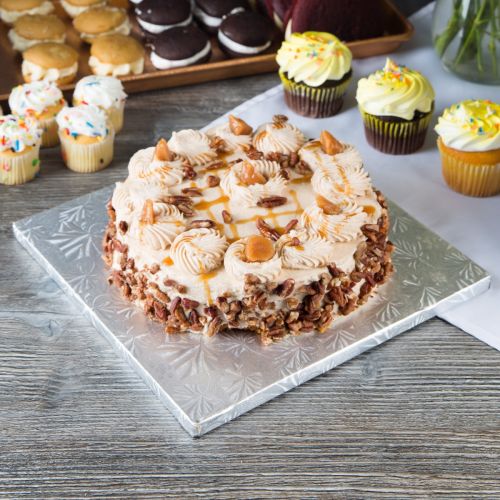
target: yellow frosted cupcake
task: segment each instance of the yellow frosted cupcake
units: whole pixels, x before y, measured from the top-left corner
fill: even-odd
[[[13,185],[25,183],[33,179],[40,169],[39,151],[41,139],[41,134],[36,121],[29,118],[25,118],[12,115],[0,116],[0,184]]]
[[[429,81],[419,72],[397,64],[388,57],[384,68],[368,76],[359,80],[356,97],[363,120],[367,141],[376,149],[385,153],[394,154],[409,154],[419,149],[423,145],[430,122],[434,105],[435,93]]]
[[[351,67],[352,55],[348,47],[332,34],[320,32],[292,33],[286,38],[278,52],[276,60],[280,68],[279,74],[284,87],[286,104],[295,112],[303,116],[318,118],[331,116],[339,112],[342,106],[344,96],[351,79],[352,73]]]
[[[488,100],[465,100],[446,109],[439,119],[435,129],[439,136],[438,141],[438,147],[441,154],[443,176],[447,184],[454,190],[465,195],[481,197],[492,196],[500,193],[500,105]]]
[[[38,121],[42,132],[42,147],[52,147],[59,143],[56,115],[66,104],[62,92],[53,82],[47,81],[39,81],[17,86],[13,89],[9,97],[9,105],[13,114],[20,116],[27,116],[33,118]]]
[[[62,157],[68,168],[79,173],[91,173],[105,168],[112,161],[114,144],[114,129],[109,126],[106,113],[97,107],[89,105],[63,108],[57,116],[61,146]]]

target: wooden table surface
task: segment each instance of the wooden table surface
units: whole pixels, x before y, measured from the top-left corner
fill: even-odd
[[[0,187],[1,210],[0,243],[0,497],[77,498],[89,496],[151,498],[204,496],[209,498],[316,497],[415,497],[448,496],[467,498],[500,498],[500,421],[499,416],[500,354],[454,327],[436,319],[426,323],[214,431],[199,439],[191,439],[128,366],[117,358],[109,346],[14,239],[11,222],[124,178],[127,160],[133,152],[176,129],[200,126],[278,82],[274,74],[133,96],[128,101],[126,127],[117,140],[113,166],[95,175],[77,175],[63,168],[57,150],[43,151],[43,174],[36,181],[20,187]]]

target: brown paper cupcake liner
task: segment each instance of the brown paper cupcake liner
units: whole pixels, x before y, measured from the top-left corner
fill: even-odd
[[[40,169],[39,150],[39,145],[28,149],[21,154],[11,155],[4,155],[0,153],[0,184],[11,185],[16,185],[28,182],[35,178]]]

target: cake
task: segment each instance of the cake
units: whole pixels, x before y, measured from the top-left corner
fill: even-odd
[[[335,318],[349,314],[363,304],[380,284],[384,283],[392,271],[391,254],[393,247],[388,240],[389,218],[384,196],[373,188],[356,147],[341,142],[325,130],[317,140],[310,140],[282,114],[255,129],[241,119],[230,115],[226,121],[205,132],[194,130],[175,131],[169,141],[161,138],[155,146],[140,150],[133,155],[128,166],[128,179],[117,184],[108,205],[109,221],[103,241],[104,258],[110,269],[109,282],[117,286],[125,297],[141,307],[147,316],[164,324],[166,333],[202,332],[209,336],[228,329],[246,330],[259,336],[264,344],[288,335],[311,331],[325,332]]]

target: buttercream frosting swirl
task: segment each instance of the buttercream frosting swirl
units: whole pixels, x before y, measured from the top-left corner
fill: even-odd
[[[363,161],[358,149],[349,144],[343,144],[344,148],[343,151],[333,155],[328,154],[324,152],[319,141],[315,140],[307,143],[298,151],[299,158],[308,164],[312,171],[314,171],[319,168],[335,168],[339,165],[345,168],[363,168]]]
[[[392,116],[408,120],[412,120],[416,111],[427,113],[432,110],[435,94],[430,82],[419,72],[397,64],[388,57],[384,68],[358,81],[356,99],[361,109],[367,113],[378,116]]]
[[[329,168],[320,168],[316,169],[311,179],[312,188],[315,192],[330,201],[335,202],[345,197],[350,198],[360,196],[364,196],[371,188],[371,182],[369,177],[362,167],[355,167],[345,168],[339,165]]]
[[[162,161],[155,158],[155,147],[150,147],[137,151],[131,158],[128,167],[130,178],[148,182],[152,181],[158,183],[166,188],[174,186],[179,184],[183,181],[184,173],[182,166],[182,160]]]
[[[141,210],[146,200],[150,199],[155,202],[163,202],[168,194],[163,184],[162,184],[155,179],[150,179],[146,182],[139,179],[134,179],[129,177],[124,183],[123,190],[127,190],[130,202],[135,210]]]
[[[220,267],[223,261],[225,252],[228,244],[225,236],[215,229],[196,228],[184,232],[178,235],[173,242],[171,248],[171,256],[175,265],[185,272],[194,275],[199,275],[208,273]]]
[[[37,118],[50,107],[66,104],[61,91],[54,82],[43,80],[24,84],[14,87],[9,97],[9,106],[12,112],[19,115],[32,115]]]
[[[232,201],[246,207],[255,207],[262,198],[273,196],[281,196],[286,195],[287,189],[287,182],[281,174],[281,169],[279,163],[266,160],[245,160],[235,164],[229,169],[225,171],[221,179],[221,187],[225,193],[230,197]],[[248,185],[242,182],[242,176],[245,165],[251,165],[254,171],[263,176],[266,181],[261,184],[257,183]]]
[[[76,104],[89,104],[97,106],[104,109],[119,108],[127,98],[127,94],[124,91],[122,83],[119,79],[109,76],[89,75],[78,81],[74,91],[73,98]]]
[[[210,147],[210,138],[203,132],[191,129],[188,129],[177,132],[173,132],[171,139],[168,142],[169,149],[194,166],[202,166],[216,159],[218,154]]]
[[[435,128],[436,131],[445,145],[452,148],[464,151],[476,152],[500,149],[500,105],[488,100],[466,100],[459,103],[455,104],[444,110],[442,116],[438,118],[438,123]]]
[[[116,219],[119,221],[128,221],[131,215],[134,210],[134,205],[132,201],[130,195],[130,191],[127,182],[117,182],[111,200],[111,204],[114,209],[116,213]]]
[[[312,87],[318,87],[330,80],[340,80],[351,70],[352,54],[348,47],[332,34],[321,32],[310,32],[294,33],[288,36],[278,51],[276,60],[280,67],[280,71],[286,73],[288,77],[298,83],[302,82]]]
[[[31,118],[11,115],[0,116],[0,152],[6,151],[10,150],[15,153],[21,153],[28,148],[39,146],[41,138],[41,132],[37,121]]]
[[[239,135],[235,135],[231,130],[228,122],[213,128],[207,131],[207,135],[212,139],[218,137],[224,141],[229,152],[244,151],[246,147],[250,146],[252,143],[252,134],[247,135],[245,134]]]
[[[297,151],[306,141],[304,134],[298,128],[286,121],[275,121],[272,123],[265,124],[258,128],[253,139],[253,146],[259,151],[265,154],[275,153],[290,154]]]
[[[103,110],[95,106],[89,105],[82,105],[73,107],[64,107],[58,114],[56,118],[59,128],[67,131],[69,135],[77,136],[82,135],[90,137],[105,137],[109,134],[109,130],[107,122],[107,116]]]
[[[248,237],[236,241],[230,245],[226,252],[224,259],[224,266],[227,272],[234,278],[238,280],[243,280],[246,274],[253,274],[262,281],[270,281],[274,280],[280,275],[282,268],[282,263],[278,252],[276,251],[272,258],[263,262],[248,262],[245,257],[245,250],[248,239]]]

